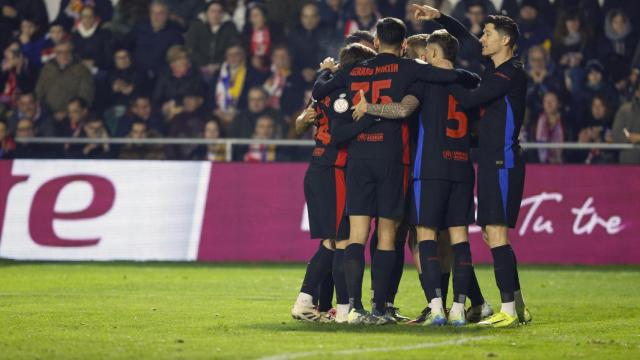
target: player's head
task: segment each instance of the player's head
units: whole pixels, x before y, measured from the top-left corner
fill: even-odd
[[[506,16],[498,15],[490,15],[485,22],[484,32],[480,40],[482,44],[482,55],[487,56],[492,56],[498,53],[505,51],[513,52],[520,33],[518,26],[514,20]]]
[[[374,50],[374,36],[370,32],[363,30],[359,30],[349,35],[345,38],[343,46],[347,46],[351,44],[358,43],[368,47]]]
[[[395,50],[400,50],[406,46],[406,42],[405,39],[407,31],[406,27],[403,21],[396,18],[388,17],[379,20],[376,25],[376,34],[374,42],[375,47],[381,51],[382,49]]]
[[[342,48],[339,55],[339,59],[340,67],[345,67],[365,60],[374,57],[377,53],[370,48],[358,43],[354,43],[346,46]]]
[[[457,56],[459,44],[456,38],[445,30],[441,29],[435,31],[427,38],[426,57],[425,61],[432,64],[435,64],[443,60],[449,61],[452,66],[455,62]]]
[[[407,46],[405,56],[411,59],[420,59],[424,60],[423,58],[426,53],[427,40],[429,36],[428,34],[418,34],[410,36],[407,40]]]

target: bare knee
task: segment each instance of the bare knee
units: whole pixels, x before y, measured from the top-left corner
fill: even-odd
[[[378,244],[377,249],[387,251],[391,251],[395,250],[395,239],[397,227],[398,222],[392,219],[382,218],[378,218]]]

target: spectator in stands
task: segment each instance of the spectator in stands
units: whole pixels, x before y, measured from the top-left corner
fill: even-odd
[[[80,20],[82,9],[86,6],[90,6],[94,7],[96,16],[103,22],[107,22],[111,20],[113,13],[113,6],[111,0],[62,0],[60,4],[59,12],[55,22],[63,24],[68,29],[72,28],[74,24]]]
[[[119,48],[113,55],[113,60],[115,67],[110,73],[109,86],[109,97],[110,105],[124,107],[128,106],[136,94],[143,92],[145,79],[136,69],[132,61],[130,52],[124,48]]]
[[[204,0],[166,0],[168,6],[169,12],[169,18],[178,24],[185,29],[191,21],[193,21],[197,15],[201,10],[205,2]]]
[[[272,108],[278,109],[286,116],[290,116],[302,106],[305,86],[303,78],[299,74],[292,72],[290,52],[286,46],[278,46],[274,48],[271,61],[272,65],[271,74],[264,84],[264,87],[269,95],[269,103]]]
[[[302,76],[306,83],[312,85],[315,78],[318,64],[325,58],[330,55],[328,52],[329,41],[331,40],[331,33],[327,29],[320,26],[320,19],[319,8],[316,3],[308,2],[302,6],[299,18],[300,22],[290,34],[288,39],[288,43],[294,56],[294,67],[295,71]]]
[[[589,26],[585,26],[580,16],[577,12],[569,12],[558,20],[554,34],[552,49],[552,57],[556,63],[566,68],[573,68],[579,66],[584,59],[592,59],[595,51],[592,34]]]
[[[635,95],[633,99],[620,107],[615,116],[612,133],[613,141],[617,143],[623,143],[640,144],[640,82],[635,83]],[[627,164],[640,164],[640,150],[635,149],[633,150],[624,150],[620,151],[619,159],[620,163]]]
[[[19,159],[28,158],[34,159],[45,158],[54,154],[47,150],[45,146],[38,144],[32,144],[16,141],[15,149],[12,154],[13,158]],[[31,120],[25,118],[18,121],[15,133],[15,139],[17,140],[25,138],[29,138],[34,136],[34,129]]]
[[[640,28],[640,19],[636,16],[632,16],[635,14],[640,14],[640,2],[636,1],[620,0],[604,0],[602,7],[602,14],[608,14],[611,10],[618,9],[622,9],[625,14],[630,15],[629,19],[634,29]]]
[[[249,5],[247,12],[247,20],[242,34],[243,44],[251,59],[252,66],[261,71],[266,71],[269,67],[269,61],[273,46],[281,41],[283,37],[282,31],[277,26],[270,24],[266,9],[262,4],[254,2]]]
[[[94,74],[98,69],[107,70],[112,55],[111,46],[111,33],[107,30],[103,29],[100,20],[95,15],[93,6],[84,6],[81,11],[79,20],[72,32],[71,39],[73,43],[76,56],[88,65],[90,69],[95,67]]]
[[[4,87],[0,91],[0,103],[9,108],[13,108],[15,104],[17,96],[22,93],[32,92],[36,81],[33,69],[29,66],[29,62],[23,55],[21,51],[20,44],[16,41],[12,41],[4,51],[3,55],[0,79],[0,83]]]
[[[343,21],[344,5],[345,1],[341,0],[320,0],[319,5],[321,20],[322,25],[328,29],[332,31],[336,31],[343,27]]]
[[[201,97],[205,96],[206,85],[199,72],[193,66],[186,47],[179,45],[174,45],[167,51],[166,58],[170,66],[159,74],[153,94],[153,101],[155,106],[163,107],[163,112],[167,112],[165,108],[172,102],[177,106],[188,91],[194,91],[193,89],[199,90]]]
[[[162,136],[165,132],[165,125],[162,116],[153,110],[150,98],[145,95],[136,95],[131,102],[127,113],[117,121],[117,124],[111,128],[116,137],[123,137],[130,133],[132,124],[136,122],[143,122],[147,124],[146,128]]]
[[[227,49],[224,62],[212,82],[214,91],[214,114],[221,120],[224,127],[228,128],[237,114],[239,109],[246,109],[249,90],[255,86],[262,86],[268,75],[257,70],[250,64],[246,60],[246,51],[239,45],[234,45]]]
[[[78,97],[73,97],[68,103],[66,117],[61,121],[56,122],[55,126],[56,128],[56,136],[61,137],[70,137],[77,133],[88,119],[89,113],[89,106],[85,99]]]
[[[401,19],[405,18],[407,14],[405,7],[407,0],[377,0],[377,8],[380,14],[384,14],[384,16],[393,17]]]
[[[470,20],[468,16],[478,16],[478,14],[473,14],[478,10],[470,12],[470,8],[476,6],[480,6],[485,16],[488,14],[496,14],[497,12],[495,6],[491,0],[459,0],[456,4],[451,14],[451,16],[455,18],[461,22],[466,23]]]
[[[138,70],[143,72],[149,77],[154,79],[162,67],[166,65],[165,55],[170,47],[183,43],[183,38],[179,26],[169,20],[169,10],[166,2],[159,0],[154,0],[149,7],[149,20],[136,24],[130,33],[132,43],[134,49],[134,61]]]
[[[55,47],[55,59],[44,66],[41,72],[36,85],[36,94],[38,99],[43,102],[54,115],[56,120],[61,121],[65,116],[65,109],[70,100],[75,97],[79,97],[89,104],[93,103],[94,93],[94,83],[91,74],[84,65],[74,61],[72,53],[74,47],[70,42],[66,41],[59,44]]]
[[[45,40],[42,36],[37,24],[32,19],[24,18],[21,22],[19,34],[18,34],[17,38],[20,43],[22,52],[27,59],[31,67],[38,70],[42,67],[41,58],[41,53],[45,44]]]
[[[465,1],[460,1],[456,7],[463,5],[467,13],[461,21],[476,37],[481,38],[483,26],[487,15],[487,1],[475,1],[468,1],[464,4],[461,4]],[[460,66],[470,71],[481,74],[483,69],[481,63],[482,59],[478,58],[477,54],[477,50],[471,42],[461,42],[458,57],[458,62]]]
[[[141,23],[148,17],[149,7],[151,0],[119,0],[115,6],[112,19],[107,25],[116,39],[123,39],[132,29],[136,24]]]
[[[634,52],[638,43],[638,38],[637,33],[633,32],[633,28],[628,16],[622,9],[614,9],[607,14],[604,27],[604,33],[598,44],[598,49],[599,57],[604,64],[608,72],[616,75],[614,79],[626,76],[630,67]],[[617,74],[620,70],[621,76]]]
[[[119,156],[120,159],[155,160],[161,160],[166,159],[162,145],[149,145],[129,143],[123,146],[120,151]],[[152,129],[147,129],[147,123],[142,121],[135,121],[131,126],[127,137],[133,139],[138,139],[157,138],[161,136]]]
[[[351,16],[346,19],[343,33],[345,37],[359,30],[364,30],[372,32],[375,32],[375,26],[380,16],[376,10],[376,5],[374,0],[354,0],[354,16]]]
[[[224,2],[221,0],[213,0],[206,5],[205,20],[196,19],[192,22],[186,35],[186,45],[190,52],[196,65],[199,66],[206,78],[210,79],[214,73],[218,71],[222,62],[224,61],[225,53],[230,46],[240,42],[240,36],[234,24],[228,20],[228,16],[224,10]]]
[[[527,109],[535,116],[543,111],[542,106],[542,99],[545,93],[552,91],[556,93],[560,100],[569,102],[568,94],[565,94],[564,87],[562,80],[562,75],[558,74],[554,64],[542,46],[534,46],[529,50],[527,58],[526,67],[528,77],[527,100]]]
[[[276,145],[259,145],[253,144],[248,147],[248,151],[244,154],[243,161],[248,162],[272,162],[278,159]],[[258,140],[265,140],[274,139],[275,133],[275,123],[274,119],[267,115],[262,115],[257,120],[252,138]]]
[[[612,131],[612,115],[611,106],[607,98],[601,95],[597,95],[593,97],[590,106],[590,113],[586,120],[586,125],[578,132],[578,143],[608,143],[612,142],[611,129]],[[612,163],[616,161],[614,152],[597,149],[583,151],[573,151],[573,160],[576,162],[589,164],[602,163]]]
[[[598,60],[589,60],[586,66],[586,79],[578,82],[578,86],[574,86],[573,91],[573,101],[572,105],[574,113],[574,119],[578,119],[577,124],[580,124],[579,120],[587,116],[588,111],[584,110],[590,108],[594,96],[601,95],[605,97],[607,103],[617,107],[618,102],[617,91],[605,78],[604,68]]]
[[[89,144],[75,144],[66,146],[67,152],[67,156],[71,158],[100,159],[109,158],[111,154],[111,146],[107,143],[100,144],[98,143],[91,143]],[[76,138],[99,139],[108,139],[109,135],[103,122],[99,117],[94,116],[88,118],[82,126],[78,127],[73,135]]]
[[[533,0],[533,3],[536,7],[539,19],[551,30],[556,23],[556,14],[549,0]],[[521,15],[520,12],[522,5],[531,1],[525,0],[503,0],[501,7],[501,13],[510,17],[516,19]],[[521,52],[522,56],[526,54],[525,52]]]
[[[525,57],[532,46],[543,45],[547,48],[550,48],[551,34],[551,30],[545,22],[539,16],[539,7],[538,0],[523,0],[520,6],[519,16],[517,22],[519,26],[520,34],[517,45],[518,52],[521,56]]]
[[[13,115],[9,120],[9,130],[12,134],[16,131],[17,123],[22,119],[27,119],[31,121],[34,128],[34,135],[37,136],[48,137],[55,136],[55,125],[53,120],[50,115],[46,110],[37,100],[34,93],[22,93],[17,100],[17,108]]]
[[[41,53],[41,63],[45,64],[51,60],[55,57],[55,46],[69,39],[69,34],[66,28],[60,23],[51,24],[48,32],[45,37],[45,41]]]
[[[207,108],[204,103],[204,99],[201,92],[196,89],[192,89],[192,91],[188,91],[183,99],[180,113],[169,119],[169,123],[168,137],[175,138],[192,138],[199,137],[205,122],[208,116]],[[172,159],[188,159],[190,155],[196,147],[192,145],[176,145],[168,148],[168,157]]]
[[[8,127],[6,122],[0,120],[0,159],[5,159],[12,158],[16,145],[12,138],[10,137]]]
[[[276,121],[276,137],[280,137],[283,132],[283,125],[284,121],[280,112],[269,107],[269,96],[265,90],[261,87],[255,87],[250,89],[248,96],[248,109],[240,111],[228,129],[229,136],[233,138],[249,138],[253,135],[257,119],[263,115],[267,115]]]
[[[3,33],[0,37],[10,36],[19,29],[20,23],[23,19],[29,19],[40,29],[46,29],[49,22],[46,6],[44,0],[0,0],[0,28]],[[0,39],[0,46],[4,47],[9,38]]]
[[[594,29],[600,29],[602,24],[603,24],[601,11],[599,3],[600,0],[553,0],[553,7],[555,8],[556,18],[561,19],[571,14],[574,14],[580,18],[585,26],[588,26]],[[586,58],[590,58],[593,54],[589,54]],[[557,20],[555,24],[558,24]]]
[[[544,95],[543,102],[543,111],[538,118],[536,130],[536,142],[547,143],[560,143],[564,142],[565,137],[562,120],[563,116],[559,99],[556,93],[552,92],[548,92]],[[548,163],[557,164],[562,163],[562,149],[538,149],[539,162],[544,163]]]
[[[193,160],[203,160],[217,162],[222,162],[226,161],[226,148],[225,144],[210,144],[208,145],[200,145],[193,151],[190,158]],[[215,119],[208,120],[204,126],[203,138],[208,139],[219,139],[224,137],[220,123]]]

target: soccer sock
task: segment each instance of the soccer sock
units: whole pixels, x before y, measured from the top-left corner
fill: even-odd
[[[332,303],[334,291],[334,283],[331,271],[329,271],[321,283],[319,288],[318,297],[319,312],[327,312],[333,307]]]
[[[441,275],[440,263],[437,252],[437,242],[434,240],[419,241],[419,249],[422,273],[423,278],[426,282],[427,290],[427,297],[431,299],[431,303],[436,298],[441,298],[441,291],[440,287]]]
[[[403,236],[400,241],[396,241],[395,246],[395,261],[391,276],[390,284],[388,292],[386,302],[393,304],[395,301],[395,297],[398,291],[399,286],[403,274],[405,258],[404,249],[405,239]],[[396,235],[402,235],[401,233]]]
[[[471,302],[471,306],[476,307],[474,306],[479,306],[484,305],[485,301],[481,292],[474,268],[472,268],[470,284],[469,285],[469,291],[468,296]]]
[[[519,278],[518,269],[517,259],[515,253],[511,247],[511,251],[514,259],[515,269],[515,288],[514,295],[516,304],[516,308],[521,309],[525,307],[525,304],[523,296],[521,290]]]
[[[446,307],[449,286],[450,272],[446,272],[441,274],[441,280],[440,284],[442,295],[442,300],[445,307]]]
[[[507,305],[505,308],[505,304],[509,304],[514,302],[515,281],[515,267],[514,258],[511,251],[511,247],[509,244],[490,249],[491,250],[494,262],[494,270],[496,279],[496,283],[500,291],[501,301],[503,305],[502,310],[504,310],[511,315],[515,315],[515,311],[510,312],[511,306]]]
[[[428,289],[426,277],[422,274],[418,274],[419,280],[425,296],[425,298],[427,301],[427,303],[430,303],[431,297],[430,299]]]
[[[333,258],[333,251],[320,244],[320,246],[309,262],[307,268],[300,292],[308,294],[314,297],[314,298],[318,296],[317,290],[320,284],[331,270]]]
[[[376,268],[376,276],[372,285],[373,293],[374,293],[373,300],[375,309],[380,312],[384,312],[386,307],[386,301],[390,286],[391,279],[396,257],[395,250],[388,251],[377,249],[372,260],[372,269]]]
[[[360,244],[351,244],[346,247],[344,255],[344,269],[347,288],[348,290],[350,307],[356,309],[364,309],[361,301],[362,295],[362,285],[365,265],[364,250],[364,245]]]
[[[473,271],[470,247],[469,242],[462,242],[451,246],[452,247],[454,254],[455,269],[453,278],[454,298],[454,303],[458,303],[465,304],[466,298],[469,291],[469,286]]]
[[[345,249],[336,249],[334,255],[333,260],[332,273],[335,286],[336,301],[339,306],[340,304],[344,305],[349,303],[349,297],[346,282],[344,270],[344,257]]]

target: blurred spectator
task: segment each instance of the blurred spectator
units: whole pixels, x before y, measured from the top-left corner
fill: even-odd
[[[250,89],[255,86],[261,86],[267,78],[268,74],[257,71],[252,65],[247,63],[245,50],[239,45],[234,45],[227,49],[225,57],[225,61],[222,65],[220,70],[213,80],[213,86],[215,94],[214,99],[214,113],[222,122],[225,128],[229,126],[237,114],[238,109],[247,109],[247,97]]]
[[[56,136],[61,137],[70,137],[77,133],[87,120],[89,115],[89,110],[88,103],[83,98],[75,97],[68,102],[67,109],[67,116],[61,121],[56,122],[55,126],[56,128]]]
[[[599,4],[600,0],[554,0],[553,3],[557,19],[564,18],[570,14],[574,14],[585,22],[582,23],[590,27],[600,29],[603,23],[600,6]],[[586,58],[590,58],[591,54],[590,54]]]
[[[569,102],[568,95],[564,94],[564,85],[562,81],[562,76],[556,72],[555,66],[542,46],[534,46],[529,50],[527,58],[526,67],[528,78],[527,96],[526,100],[527,107],[535,117],[536,115],[543,111],[542,106],[542,99],[545,93],[552,91],[558,95],[561,102],[565,101]]]
[[[179,104],[183,97],[189,92],[198,91],[203,98],[206,86],[198,71],[193,67],[186,48],[181,45],[174,45],[167,51],[166,58],[170,66],[159,74],[153,94],[153,101],[155,106],[161,106],[165,112],[165,107],[171,102]]]
[[[380,13],[387,17],[393,17],[401,19],[405,18],[406,12],[405,5],[406,7],[407,0],[377,0],[377,7]]]
[[[69,39],[69,35],[67,31],[63,25],[59,23],[52,23],[47,34],[45,37],[45,41],[40,55],[42,64],[45,64],[51,60],[55,57],[55,46]]]
[[[41,59],[41,53],[45,45],[45,39],[40,34],[40,30],[37,25],[33,20],[24,18],[21,22],[20,31],[17,37],[21,45],[22,52],[27,59],[31,67],[38,70],[42,67]]]
[[[96,18],[93,7],[89,6],[85,6],[81,11],[79,20],[71,35],[71,39],[74,45],[75,55],[84,62],[90,61],[91,66],[99,69],[106,70],[111,58],[111,36],[109,31],[102,28],[100,19]]]
[[[55,136],[56,134],[54,121],[44,108],[36,99],[34,93],[22,93],[17,100],[17,108],[13,115],[9,120],[9,132],[15,133],[18,121],[22,119],[27,119],[31,121],[34,128],[34,136],[48,137]]]
[[[328,43],[331,39],[331,32],[327,29],[320,26],[320,19],[319,8],[317,4],[308,2],[302,7],[299,18],[300,22],[290,34],[288,41],[292,53],[295,54],[294,61],[294,68],[296,72],[304,78],[305,82],[311,84],[315,80],[318,64],[325,58],[330,55],[328,52]]]
[[[110,22],[106,24],[113,34],[115,38],[120,39],[124,38],[132,29],[136,24],[141,23],[148,18],[149,10],[149,6],[152,0],[119,0],[114,9],[113,16]]]
[[[63,24],[68,29],[72,28],[80,19],[82,9],[87,6],[94,7],[96,16],[101,20],[99,21],[107,22],[111,20],[113,13],[113,6],[111,0],[62,0],[60,4],[60,9],[55,22]]]
[[[464,8],[466,12],[465,18],[460,21],[479,39],[482,35],[483,25],[487,15],[487,4],[483,1],[469,1],[465,4]],[[472,72],[480,74],[483,72],[482,59],[477,56],[478,49],[476,44],[462,41],[460,45],[459,53],[457,59],[458,64],[462,67]],[[456,7],[457,8],[464,1],[460,1]]]
[[[606,99],[607,103],[617,107],[618,99],[616,89],[605,79],[604,68],[598,60],[589,60],[586,66],[586,76],[574,77],[579,79],[582,78],[573,89],[573,101],[572,106],[574,113],[574,118],[579,120],[583,118],[587,115],[585,109],[588,109],[595,95],[601,95]]]
[[[15,31],[19,28],[20,24],[23,19],[29,19],[36,24],[37,28],[45,30],[49,20],[45,3],[43,0],[0,0],[0,47],[4,48]]]
[[[239,33],[232,22],[228,20],[228,16],[224,10],[224,3],[220,0],[213,0],[206,5],[205,22],[197,19],[192,22],[186,35],[186,45],[193,57],[194,62],[199,66],[206,78],[210,79],[219,68],[224,59],[225,53],[228,48],[240,41]]]
[[[593,58],[594,52],[594,45],[590,27],[585,25],[577,12],[571,12],[561,17],[557,23],[554,34],[551,54],[555,62],[564,67],[571,68],[579,66],[583,60]]]
[[[280,137],[283,132],[283,121],[282,116],[278,111],[273,109],[268,106],[269,96],[263,88],[259,87],[255,87],[250,89],[248,96],[248,109],[240,111],[228,129],[228,133],[231,138],[249,138],[253,135],[257,119],[263,115],[267,115],[276,120],[276,128],[277,136]]]
[[[197,15],[200,11],[205,2],[204,0],[166,0],[169,10],[170,20],[171,20],[186,28],[189,23],[194,20]]]
[[[247,8],[246,6],[248,2],[247,0],[226,0],[227,7],[227,11],[228,9],[231,14],[232,22],[236,25],[236,29],[244,29],[245,24],[246,20]]]
[[[602,14],[608,14],[611,10],[618,9],[622,9],[624,13],[628,15],[634,29],[640,29],[640,20],[636,14],[640,14],[640,1],[618,0],[604,0],[602,7]]]
[[[169,21],[169,11],[166,2],[158,0],[154,0],[149,7],[149,19],[135,25],[130,34],[131,40],[135,49],[133,54],[136,67],[139,71],[143,71],[146,75],[152,78],[156,76],[160,70],[166,64],[165,57],[167,51],[171,46],[183,43],[183,37],[179,27],[173,22]]]
[[[67,156],[73,158],[100,159],[109,158],[111,154],[109,143],[98,144],[100,143],[91,143],[89,144],[75,144],[67,146]],[[73,136],[76,138],[99,139],[108,139],[109,135],[102,120],[98,117],[91,117],[80,127],[78,127]]]
[[[292,71],[290,53],[286,46],[278,46],[273,49],[272,60],[271,75],[266,81],[264,86],[270,98],[269,103],[272,108],[278,109],[286,116],[291,116],[303,105],[304,87],[305,89],[304,79],[298,74]]]
[[[380,16],[376,10],[376,5],[374,0],[354,0],[354,16],[349,17],[345,20],[343,35],[347,36],[358,30],[364,30],[372,32],[375,32],[375,26]]]
[[[553,92],[548,92],[544,95],[543,102],[543,112],[539,115],[536,128],[536,142],[545,143],[560,143],[564,142],[565,138],[562,119],[563,115],[561,111],[561,105],[558,96]],[[539,162],[544,163],[550,163],[557,164],[562,163],[562,149],[538,149]]]
[[[186,94],[182,102],[182,107],[180,113],[169,119],[170,123],[168,133],[168,137],[175,138],[194,138],[200,136],[205,122],[208,115],[201,92],[195,91]],[[171,159],[188,159],[191,153],[195,150],[196,146],[192,145],[176,145],[168,148],[168,157]]]
[[[64,112],[69,100],[75,97],[79,97],[85,100],[89,104],[93,103],[94,95],[94,83],[91,74],[84,65],[75,62],[72,54],[73,46],[70,42],[66,41],[59,44],[55,47],[55,59],[45,65],[41,72],[36,85],[36,90],[37,98],[54,113],[54,117],[58,120],[62,120],[65,116]]]
[[[0,103],[10,108],[14,107],[17,96],[21,93],[25,93],[33,91],[36,80],[34,73],[30,67],[28,61],[23,55],[18,42],[15,41],[10,43],[3,53],[2,66],[2,71],[0,75],[0,83],[4,87],[0,94]]]
[[[616,114],[613,126],[612,135],[613,141],[617,143],[623,143],[640,144],[640,83],[636,83],[634,99],[622,105]],[[635,149],[633,150],[626,150],[620,151],[619,159],[622,164],[640,164],[640,150]]]
[[[12,138],[10,137],[8,127],[4,121],[0,121],[0,159],[5,159],[12,158],[16,145]]]
[[[112,133],[117,137],[123,137],[128,135],[133,123],[140,122],[145,123],[147,129],[161,135],[165,134],[165,125],[162,116],[153,110],[150,98],[145,95],[139,95],[132,99],[128,112],[124,116],[120,118],[114,126],[109,128],[113,129]]]
[[[226,161],[226,148],[225,144],[210,144],[208,145],[200,145],[193,151],[190,158],[193,160],[203,160],[217,162],[222,162]],[[224,137],[222,131],[220,123],[214,119],[208,120],[204,126],[203,139],[219,139]]]
[[[248,50],[248,53],[251,59],[251,63],[257,70],[266,71],[269,67],[269,61],[273,46],[281,41],[283,37],[282,31],[276,26],[269,23],[266,9],[262,4],[253,2],[249,6],[247,12],[247,20],[242,35],[244,47]]]
[[[28,158],[34,159],[45,158],[54,155],[49,151],[47,151],[45,146],[38,144],[32,144],[16,141],[16,145],[13,154],[13,158],[19,159]],[[15,140],[34,137],[34,130],[32,121],[26,118],[18,120],[15,135]]]
[[[248,147],[248,151],[244,154],[243,161],[248,162],[272,162],[277,160],[277,150],[275,145],[257,145],[253,144]],[[259,117],[256,121],[254,132],[252,138],[258,140],[265,140],[274,139],[275,133],[275,122],[273,118],[267,115],[264,115]]]
[[[611,74],[614,81],[618,80],[628,75],[635,49],[638,43],[638,34],[633,32],[633,28],[628,16],[624,13],[622,9],[614,9],[607,14],[604,27],[604,33],[601,37],[598,46],[599,57],[604,63],[607,72]]]
[[[550,49],[551,34],[551,30],[547,24],[539,16],[539,8],[538,0],[523,0],[520,6],[519,16],[517,18],[517,22],[519,26],[520,34],[517,44],[518,53],[522,56],[526,56],[530,48],[537,45],[543,45],[546,49]]]
[[[341,0],[318,0],[319,5],[321,20],[322,25],[327,28],[335,31],[343,26],[343,22],[344,4],[345,1]]]
[[[113,55],[113,61],[115,68],[110,72],[109,87],[110,92],[108,96],[111,106],[119,106],[126,107],[132,100],[136,93],[143,92],[145,78],[137,71],[132,62],[131,55],[127,49],[122,48],[115,51]]]
[[[586,125],[578,132],[578,143],[608,143],[612,142],[611,129],[612,131],[612,113],[611,106],[607,98],[601,95],[596,95],[592,100],[590,106],[591,111],[586,120]],[[575,162],[590,164],[601,163],[611,163],[616,161],[614,152],[597,149],[583,151],[572,151],[572,157]]]
[[[468,24],[470,22],[475,23],[479,15],[476,13],[480,10],[469,11],[471,7],[477,7],[481,8],[484,16],[497,13],[495,6],[491,0],[459,0],[456,4],[452,13],[451,12],[451,16],[457,19],[461,22]],[[478,30],[475,30],[468,26],[468,27],[474,34],[478,34]],[[469,17],[476,17],[476,19],[472,19]]]
[[[120,151],[119,156],[120,159],[152,160],[161,160],[166,159],[162,145],[149,145],[129,143],[123,146]],[[147,129],[147,123],[142,121],[134,121],[131,126],[127,137],[133,139],[138,139],[157,138],[161,136],[152,129]]]
[[[552,29],[556,22],[555,12],[549,0],[503,0],[501,7],[501,13],[515,19],[521,16],[521,9],[524,5],[523,4],[527,3],[535,5],[538,15],[539,20],[543,22],[548,27]],[[527,52],[521,51],[522,56]]]

